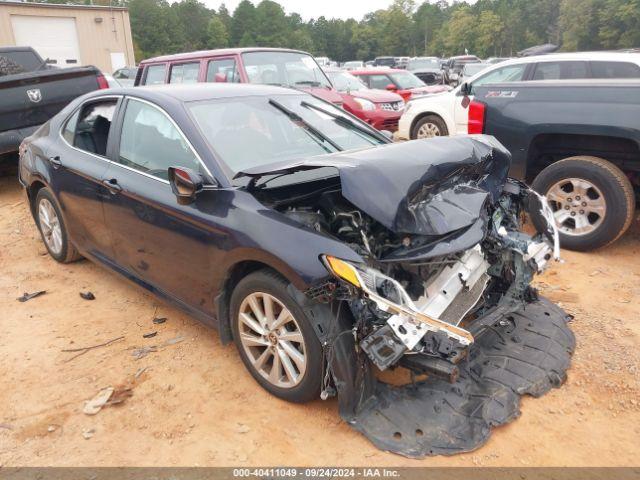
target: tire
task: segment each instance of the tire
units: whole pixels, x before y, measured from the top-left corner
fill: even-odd
[[[635,199],[633,187],[623,171],[611,163],[598,157],[578,156],[561,160],[544,169],[535,179],[532,185],[533,189],[546,196],[554,212],[565,211],[563,222],[558,225],[560,232],[560,242],[562,247],[570,250],[587,251],[603,247],[617,240],[631,225],[635,210]],[[546,223],[532,202],[530,210],[533,223],[539,231],[544,231]],[[579,196],[575,194],[587,191],[587,199]],[[591,188],[586,189],[589,184]]]
[[[418,120],[414,126],[411,133],[411,139],[426,138],[431,138],[437,136],[448,136],[449,134],[445,123],[442,118],[437,115],[426,115]],[[429,125],[433,133],[431,136],[419,136],[420,129],[429,128]]]
[[[48,252],[52,258],[61,263],[70,263],[78,260],[82,258],[75,247],[69,240],[68,233],[58,203],[50,189],[44,187],[39,190],[35,199],[34,208],[36,223],[41,234],[42,239]],[[53,232],[54,228],[59,228],[59,235],[53,240],[54,237]],[[44,218],[49,213],[49,219]]]
[[[311,324],[303,310],[287,290],[289,283],[273,271],[261,270],[250,274],[241,280],[232,292],[230,304],[231,324],[234,340],[244,365],[254,378],[262,387],[275,396],[291,402],[302,403],[310,401],[319,397],[322,381],[323,357],[322,348]],[[273,328],[266,322],[256,324],[250,299],[255,300],[261,312],[267,312],[265,297],[271,300],[273,314],[271,318],[277,318],[284,308],[290,312],[292,319],[277,328]],[[283,356],[289,358],[289,367],[299,376],[294,380],[288,373]],[[252,323],[253,327],[242,321],[240,316],[240,312],[247,314]],[[304,360],[304,367],[300,368],[300,355]],[[292,346],[297,353],[290,354]],[[264,336],[258,332],[258,328],[262,329]],[[261,345],[254,345],[257,340]],[[261,361],[262,365],[254,365]],[[301,341],[293,340],[298,337]]]

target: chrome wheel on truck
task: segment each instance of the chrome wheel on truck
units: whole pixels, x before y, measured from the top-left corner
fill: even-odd
[[[573,250],[586,251],[608,245],[620,237],[631,224],[635,210],[635,199],[633,187],[625,173],[615,165],[608,161],[597,157],[585,156],[576,156],[557,161],[544,169],[533,181],[532,187],[541,194],[545,195],[554,214],[559,231],[561,247]],[[532,200],[530,211],[533,222],[539,231],[545,231],[546,222],[539,212],[536,200]]]

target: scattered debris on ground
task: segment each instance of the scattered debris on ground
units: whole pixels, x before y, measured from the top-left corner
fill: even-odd
[[[18,301],[23,303],[27,301],[47,293],[45,289],[41,291],[37,291],[32,293],[29,293],[25,292],[21,297],[17,298]]]
[[[95,296],[92,292],[88,291],[86,292],[80,292],[80,297],[84,299],[85,300],[90,300],[88,301],[95,300],[96,297]]]
[[[90,400],[86,401],[83,409],[83,413],[90,415],[94,415],[98,413],[107,403],[111,397],[114,392],[114,387],[108,387],[103,389],[95,396]]]
[[[143,338],[152,338],[156,336],[158,332],[156,331],[148,333],[144,334],[143,333]]]
[[[60,351],[65,352],[78,352],[77,354],[65,360],[66,363],[86,353],[91,350],[102,347],[108,346],[116,342],[124,339],[124,335],[119,337],[115,338],[103,343],[86,347],[77,348],[71,349],[64,349]]]
[[[162,324],[166,322],[167,320],[167,318],[165,317],[157,317],[153,319],[153,323],[156,324]]]

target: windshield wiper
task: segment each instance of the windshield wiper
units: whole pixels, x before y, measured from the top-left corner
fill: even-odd
[[[306,80],[300,80],[302,81],[298,81],[294,82],[294,85],[307,85],[319,87],[323,85],[318,81]]]
[[[268,103],[275,107],[286,115],[295,123],[299,124],[316,139],[316,142],[328,153],[332,153],[330,149],[329,149],[319,141],[326,142],[339,152],[342,148],[313,126],[304,120],[302,117],[279,102],[273,99],[269,99]]]
[[[301,105],[308,108],[314,109],[333,118],[336,122],[347,126],[353,129],[361,132],[365,134],[370,137],[383,138],[387,141],[386,137],[377,134],[377,132],[373,132],[359,125],[347,117],[341,115],[336,113],[331,112],[323,108],[308,102],[302,100]]]

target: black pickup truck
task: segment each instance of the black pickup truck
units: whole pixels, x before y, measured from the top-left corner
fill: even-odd
[[[57,113],[73,99],[88,92],[102,88],[108,88],[107,81],[98,69],[92,66],[59,69],[50,66],[30,47],[7,47],[0,49],[0,163],[4,155],[17,151],[21,141]]]
[[[513,158],[511,175],[530,182],[535,190],[546,196],[554,213],[560,233],[561,245],[565,248],[584,251],[602,247],[618,239],[628,228],[633,220],[640,183],[640,80],[562,80],[558,81],[537,81],[490,84],[474,88],[474,99],[469,106],[469,133],[486,133],[494,136],[511,151]],[[533,215],[533,220],[537,227],[543,228],[544,222],[539,216]]]

